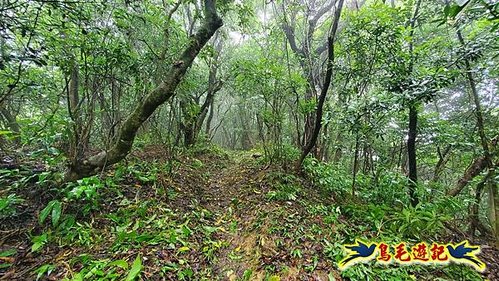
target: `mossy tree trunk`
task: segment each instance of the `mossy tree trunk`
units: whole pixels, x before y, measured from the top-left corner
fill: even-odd
[[[114,164],[122,160],[129,154],[137,132],[140,127],[153,113],[158,107],[174,96],[176,88],[200,51],[217,30],[221,27],[223,23],[216,10],[216,0],[204,0],[204,19],[201,25],[195,34],[191,36],[190,41],[181,54],[178,59],[169,69],[165,75],[161,83],[148,94],[135,108],[122,124],[119,129],[117,139],[113,146],[109,149],[79,160],[75,163],[70,164],[69,168],[65,176],[65,181],[74,181],[79,179],[97,174],[107,166]]]

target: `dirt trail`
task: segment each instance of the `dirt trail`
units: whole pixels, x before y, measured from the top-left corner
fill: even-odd
[[[215,224],[223,230],[218,238],[226,242],[226,247],[218,252],[216,268],[214,269],[218,276],[231,280],[235,280],[245,274],[252,274],[251,280],[264,280],[264,272],[258,272],[258,257],[259,259],[257,240],[259,233],[251,227],[260,208],[264,208],[266,204],[265,200],[262,196],[262,180],[264,172],[255,167],[256,162],[248,153],[235,159],[231,159],[219,166],[209,168],[212,173],[206,183],[199,188],[198,197],[201,206],[214,214]]]
[[[268,178],[272,171],[264,170],[250,154],[246,153],[229,160],[216,167],[206,167],[211,173],[205,184],[200,186],[197,194],[200,205],[204,208],[213,213],[215,225],[223,230],[218,238],[228,244],[217,253],[214,271],[218,277],[224,280],[248,280],[266,280],[272,271],[282,280],[329,280],[328,274],[332,274],[339,278],[336,272],[332,273],[332,264],[324,260],[320,261],[313,260],[312,256],[316,257],[322,246],[307,242],[303,248],[303,253],[298,251],[295,257],[289,253],[293,248],[300,249],[296,244],[304,242],[304,238],[300,237],[301,231],[293,231],[307,215],[302,206],[295,202],[269,200],[266,196],[272,188],[273,180]],[[308,263],[314,263],[314,272],[305,274],[304,267]],[[289,229],[280,234],[276,229],[285,225]]]

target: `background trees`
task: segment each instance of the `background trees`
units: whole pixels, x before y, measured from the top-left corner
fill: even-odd
[[[103,175],[107,168],[125,159],[132,150],[146,150],[151,144],[166,147],[172,159],[188,149],[212,143],[231,150],[254,150],[267,167],[278,166],[289,173],[293,167],[303,167],[308,179],[332,196],[367,202],[374,200],[386,206],[415,210],[434,207],[453,216],[449,227],[467,230],[472,234],[493,235],[498,242],[498,210],[497,183],[499,116],[497,89],[498,5],[487,1],[468,1],[462,7],[455,3],[425,3],[421,1],[348,1],[336,0],[234,1],[149,0],[141,1],[1,1],[0,6],[0,145],[4,157],[18,153],[42,160],[55,171],[65,171],[65,180],[69,182],[94,175]],[[452,210],[444,208],[449,199],[460,207]]]

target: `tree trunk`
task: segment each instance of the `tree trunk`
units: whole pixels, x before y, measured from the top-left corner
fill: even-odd
[[[477,184],[476,190],[475,193],[475,199],[472,203],[472,206],[470,216],[470,233],[472,237],[475,235],[475,231],[478,227],[480,225],[479,212],[479,207],[481,202],[481,198],[483,190],[491,175],[492,174],[488,173],[481,182]]]
[[[68,158],[72,165],[77,165],[78,160],[82,158],[84,153],[83,148],[80,144],[81,140],[82,128],[82,121],[80,109],[79,84],[79,67],[77,62],[73,62],[73,64],[70,75],[67,89],[68,111],[73,125],[68,154]]]
[[[209,112],[208,117],[206,121],[205,133],[209,141],[211,138],[211,124],[213,119],[214,113],[214,99],[212,99],[209,106]]]
[[[207,93],[204,101],[202,105],[199,105],[200,97],[194,98],[195,104],[200,107],[199,111],[193,116],[191,112],[187,112],[184,114],[185,118],[185,124],[181,124],[182,131],[184,132],[184,145],[187,147],[195,144],[201,131],[202,126],[210,108],[212,106],[215,94],[222,88],[222,82],[217,79],[218,65],[218,54],[221,50],[221,44],[222,43],[218,42],[215,47],[216,51],[218,52],[214,59],[213,63],[210,66],[208,81],[208,87],[206,91]],[[186,103],[181,106],[184,111],[190,108]]]
[[[12,139],[15,145],[17,146],[21,144],[21,129],[17,121],[15,116],[11,114],[11,112],[5,107],[0,107],[0,114],[4,117],[7,128],[14,133],[13,139]]]
[[[241,132],[241,140],[240,138],[241,143],[241,147],[243,150],[247,150],[251,148],[253,144],[250,134],[250,128],[248,123],[248,119],[245,113],[246,111],[242,108],[241,104],[238,108],[242,131]]]
[[[448,190],[447,195],[451,196],[455,196],[459,194],[470,181],[481,173],[487,166],[485,159],[486,158],[482,156],[474,160],[472,164],[467,168],[464,174],[458,181],[455,187],[449,191]]]
[[[416,148],[417,126],[417,110],[416,105],[411,105],[409,109],[409,127],[407,144],[409,175],[408,174],[409,182],[409,193],[411,204],[414,208],[419,202],[416,194],[417,182],[417,169]]]
[[[476,83],[472,74],[472,71],[470,63],[468,59],[464,58],[465,67],[466,71],[466,75],[475,106],[475,113],[477,121],[477,126],[483,152],[485,163],[489,170],[488,173],[492,175],[488,182],[488,188],[490,200],[489,201],[489,216],[494,232],[497,246],[499,246],[499,224],[498,220],[499,212],[499,207],[496,203],[498,202],[497,195],[497,185],[494,179],[495,169],[490,151],[488,145],[488,141],[485,132],[481,106]],[[457,30],[457,36],[462,46],[465,47],[465,42],[460,30]]]
[[[440,176],[444,169],[446,164],[449,160],[450,158],[450,152],[452,147],[451,145],[447,145],[442,154],[440,147],[437,147],[437,151],[439,158],[434,170],[433,176],[431,182],[435,183],[439,180]]]
[[[333,63],[334,61],[334,40],[338,26],[339,21],[344,1],[343,0],[339,0],[338,6],[335,10],[334,18],[332,26],[328,36],[328,55],[326,73],[324,83],[323,83],[317,106],[315,119],[314,130],[309,140],[308,138],[306,145],[303,147],[301,155],[295,167],[297,172],[301,172],[302,164],[305,158],[316,144],[322,124],[323,108],[328,89],[331,83]]]
[[[71,164],[65,176],[65,181],[72,181],[96,174],[107,166],[117,163],[126,157],[130,151],[137,132],[140,127],[151,115],[157,108],[171,98],[175,94],[175,90],[196,57],[202,48],[213,35],[223,24],[216,11],[216,0],[205,0],[204,15],[205,16],[202,24],[196,33],[191,37],[189,42],[177,61],[173,64],[165,75],[164,80],[144,98],[122,124],[118,132],[117,141],[110,149],[80,160],[75,164]]]
[[[417,120],[418,114],[416,101],[412,101],[409,107],[409,127],[407,144],[408,166],[409,170],[408,174],[409,186],[409,195],[411,204],[414,208],[419,202],[416,194],[417,182],[417,167],[416,148],[417,126]],[[409,70],[412,74],[413,70],[413,66],[414,62],[413,51],[414,46],[413,43],[414,32],[416,20],[418,16],[420,7],[422,0],[418,0],[416,4],[413,16],[411,17],[410,24],[411,29],[410,32],[409,53],[411,57],[410,62]]]
[[[354,160],[352,170],[352,197],[356,196],[355,195],[356,177],[358,170],[358,164],[360,141],[359,134],[357,131],[356,136],[355,149],[354,156]]]

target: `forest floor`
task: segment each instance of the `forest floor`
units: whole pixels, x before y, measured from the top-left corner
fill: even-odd
[[[70,188],[68,192],[73,195],[80,190],[80,200],[61,199],[59,193],[42,184],[40,174],[35,181],[21,171],[3,177],[4,185],[26,177],[27,188],[16,188],[16,195],[19,199],[12,216],[0,219],[0,280],[122,280],[140,273],[140,278],[148,280],[367,280],[368,276],[375,280],[480,280],[487,278],[498,281],[497,250],[485,246],[483,259],[490,265],[487,271],[481,276],[462,266],[438,267],[434,268],[398,266],[386,267],[361,265],[342,273],[337,269],[336,262],[344,256],[341,244],[350,242],[356,237],[375,237],[371,229],[348,220],[345,210],[306,181],[274,167],[265,166],[251,152],[205,152],[186,155],[176,164],[164,162],[165,152],[151,148],[133,155],[132,160],[108,171],[103,180],[84,181]],[[40,216],[48,202],[55,199],[62,200],[62,216],[52,227],[50,220],[40,224]],[[13,192],[7,188],[0,192]],[[48,216],[58,216],[52,211]]]

